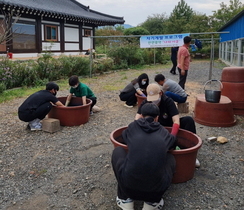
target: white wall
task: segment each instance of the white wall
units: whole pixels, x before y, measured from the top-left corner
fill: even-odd
[[[93,45],[91,45],[91,38],[87,37],[83,37],[83,49],[81,50],[87,50],[93,48]]]
[[[77,28],[69,28],[65,27],[64,31],[65,35],[65,42],[69,41],[78,42],[79,42],[79,29]]]
[[[79,50],[79,43],[65,43],[65,51],[70,50]]]
[[[42,42],[42,51],[60,51],[61,50],[60,47],[60,43],[56,43],[46,42]]]

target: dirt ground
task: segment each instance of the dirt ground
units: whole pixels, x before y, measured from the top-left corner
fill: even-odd
[[[0,105],[0,129],[1,133],[0,146],[0,209],[7,210],[45,210],[71,210],[75,209],[84,210],[110,210],[119,209],[116,205],[116,181],[111,166],[111,157],[113,146],[109,139],[110,133],[118,127],[125,126],[132,122],[137,111],[137,107],[129,109],[124,107],[118,96],[119,92],[127,83],[144,72],[148,74],[152,83],[155,74],[162,73],[169,78],[178,81],[178,76],[169,74],[170,65],[165,67],[160,66],[156,68],[149,67],[145,70],[134,70],[120,71],[98,76],[88,80],[88,84],[95,93],[98,99],[97,105],[103,110],[90,117],[89,122],[81,126],[67,127],[62,126],[60,131],[53,134],[41,131],[32,132],[25,129],[27,124],[18,120],[17,109],[26,98],[18,98]],[[202,210],[209,209],[220,210],[224,209],[239,210],[244,209],[244,190],[243,186],[244,176],[244,131],[244,116],[235,116],[236,125],[231,127],[210,127],[196,123],[197,133],[204,142],[198,153],[198,158],[201,163],[201,167],[195,171],[194,178],[184,183],[172,184],[164,196],[165,203],[164,210]],[[203,84],[209,79],[209,61],[195,61],[191,65],[186,85],[186,90],[189,95],[190,110],[186,115],[194,116],[195,101],[198,94],[203,94]],[[216,62],[213,69],[212,79],[220,79],[223,65]],[[229,141],[224,144],[208,141],[207,138],[213,136],[225,136]],[[58,97],[68,95],[68,86],[66,90],[58,91]],[[135,210],[142,209],[142,201],[135,201]]]

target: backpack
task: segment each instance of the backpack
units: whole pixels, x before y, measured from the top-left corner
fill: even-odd
[[[202,44],[200,40],[196,39],[195,40],[195,45],[196,45],[198,49],[202,49]]]

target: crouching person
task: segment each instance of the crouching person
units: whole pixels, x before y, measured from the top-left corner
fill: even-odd
[[[143,117],[129,124],[128,128],[122,132],[123,141],[128,145],[128,153],[123,147],[116,147],[113,152],[112,157],[112,165],[118,184],[117,204],[121,209],[128,210],[134,210],[134,204],[133,200],[140,200],[144,201],[143,210],[151,210],[162,209],[164,202],[162,196],[168,188],[170,186],[175,168],[175,160],[172,154],[168,153],[169,150],[175,146],[177,132],[173,131],[171,135],[158,121],[158,117],[160,112],[158,106],[152,103],[146,103],[141,110],[142,116]]]
[[[41,90],[29,96],[22,104],[18,109],[18,113],[19,119],[25,122],[29,122],[27,127],[32,131],[36,130],[40,130],[42,129],[42,125],[40,121],[45,118],[45,117],[49,112],[51,109],[53,105],[61,106],[65,106],[56,98],[57,91],[59,90],[59,86],[55,83],[54,82],[50,82],[46,84],[46,90]]]

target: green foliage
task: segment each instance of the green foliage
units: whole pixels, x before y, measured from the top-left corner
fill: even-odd
[[[57,61],[59,64],[59,72],[61,76],[67,76],[69,77],[73,75],[89,75],[90,67],[90,62],[89,58],[85,57],[66,56],[60,56],[57,60]]]
[[[119,36],[123,35],[123,26],[119,27],[121,26],[111,27],[113,26],[106,26],[108,27],[104,27],[102,28],[96,29],[95,34],[97,36]],[[108,45],[111,39],[111,38],[107,37],[109,38],[101,38],[97,37],[96,39],[95,37],[95,41],[96,45]]]
[[[8,89],[16,87],[25,86],[34,86],[45,85],[48,81],[52,81],[57,80],[63,77],[68,77],[74,74],[79,75],[89,75],[90,69],[90,60],[84,57],[66,56],[62,56],[56,59],[46,54],[41,57],[36,61],[31,60],[25,61],[12,61],[7,58],[3,58],[0,62],[0,83],[3,83],[6,88]]]
[[[4,82],[0,82],[0,93],[2,93],[6,90],[6,86]]]
[[[217,31],[229,21],[236,15],[244,9],[244,4],[238,0],[230,0],[230,4],[228,7],[223,1],[220,5],[220,9],[215,11],[213,11],[213,14],[210,18],[211,25],[214,30]]]
[[[142,27],[148,31],[152,35],[164,34],[165,28],[165,22],[167,19],[165,14],[155,14],[152,16],[148,16],[147,20],[140,25]]]
[[[185,33],[189,32],[185,26],[189,23],[194,13],[191,7],[187,5],[185,1],[183,0],[181,0],[175,7],[168,20],[165,24],[166,26],[166,33],[170,34]]]
[[[125,69],[133,66],[140,66],[146,64],[153,64],[154,62],[154,49],[148,49],[140,48],[138,44],[135,43],[137,42],[130,43],[132,42],[124,42],[123,45],[116,45],[108,49],[108,56],[112,58],[116,69]],[[156,48],[155,51],[155,62],[158,63],[163,63],[165,62],[164,57],[164,48]]]
[[[93,73],[102,73],[110,71],[114,68],[114,64],[112,59],[110,58],[105,58],[107,59],[101,58],[103,59],[96,60],[93,64]]]
[[[204,14],[201,14],[193,13],[191,17],[190,18],[189,22],[186,23],[184,27],[186,32],[194,33],[198,33],[211,31],[211,29],[209,25],[209,17]],[[202,37],[204,37],[204,35],[197,35],[198,39]],[[209,38],[209,35],[208,36]]]
[[[138,26],[140,27],[136,27],[125,29],[124,31],[124,35],[150,35],[150,32],[146,29],[142,27]]]

